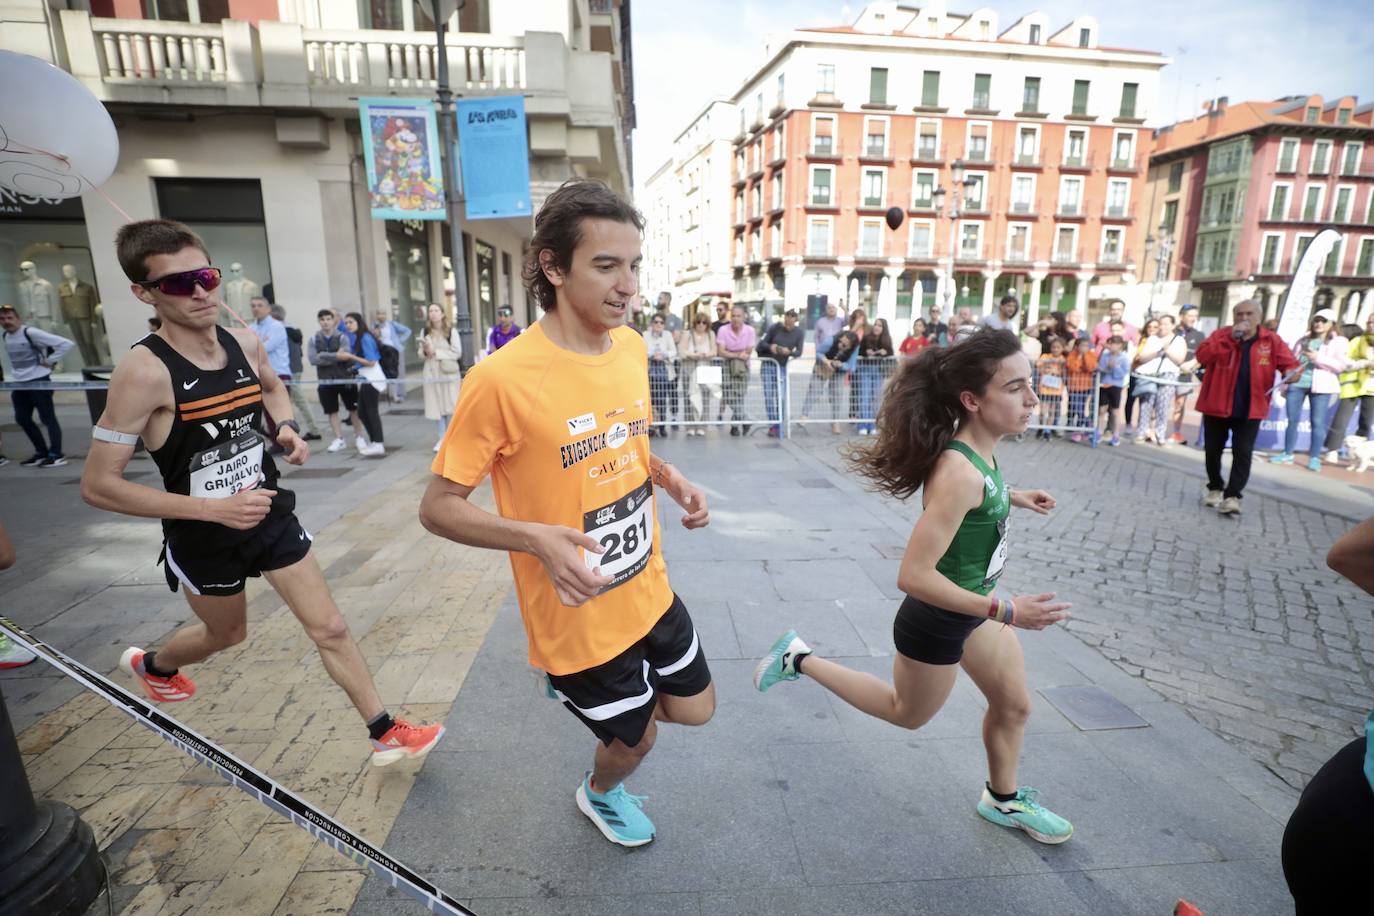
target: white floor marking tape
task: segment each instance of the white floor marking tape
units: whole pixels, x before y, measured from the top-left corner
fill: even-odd
[[[424,904],[431,912],[461,916],[476,916],[446,893],[291,792],[178,721],[34,637],[7,618],[0,615],[0,632],[93,692],[101,696],[177,748],[217,772],[228,781],[304,829],[352,861],[364,865],[398,889]]]

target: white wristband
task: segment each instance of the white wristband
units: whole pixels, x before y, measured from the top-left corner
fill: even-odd
[[[94,440],[107,442],[118,445],[135,446],[138,441],[139,436],[111,430],[97,425],[93,427],[92,436]]]

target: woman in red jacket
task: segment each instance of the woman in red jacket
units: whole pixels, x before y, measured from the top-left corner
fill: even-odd
[[[1269,393],[1276,382],[1299,366],[1289,347],[1274,333],[1260,326],[1261,310],[1253,300],[1238,302],[1233,311],[1233,325],[1218,329],[1199,346],[1195,358],[1204,371],[1197,409],[1203,416],[1208,492],[1202,504],[1218,508],[1223,515],[1241,512],[1241,497],[1250,473],[1254,443],[1262,420],[1269,414]],[[1223,486],[1221,474],[1221,456],[1230,435],[1233,460],[1229,481]]]

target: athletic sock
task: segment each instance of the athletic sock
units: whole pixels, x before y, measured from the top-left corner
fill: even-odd
[[[805,658],[809,656],[810,652],[802,652],[794,655],[792,662],[793,669],[799,676],[802,672],[802,663]]]
[[[990,783],[985,783],[990,794],[999,802],[1008,802],[1014,800],[1017,796],[1016,792],[1009,794],[1002,794],[991,789]]]
[[[165,671],[155,666],[155,652],[151,651],[144,654],[143,665],[145,672],[154,676],[164,678],[170,678],[176,675],[179,669],[173,669]]]
[[[384,711],[376,717],[368,722],[367,726],[370,736],[374,740],[380,740],[394,725],[394,718],[386,711]]]

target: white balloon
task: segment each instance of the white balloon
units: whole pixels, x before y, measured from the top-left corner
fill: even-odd
[[[104,105],[75,77],[41,59],[0,49],[0,186],[29,197],[59,199],[80,196],[105,182],[113,172],[118,160],[119,147],[116,129]]]

